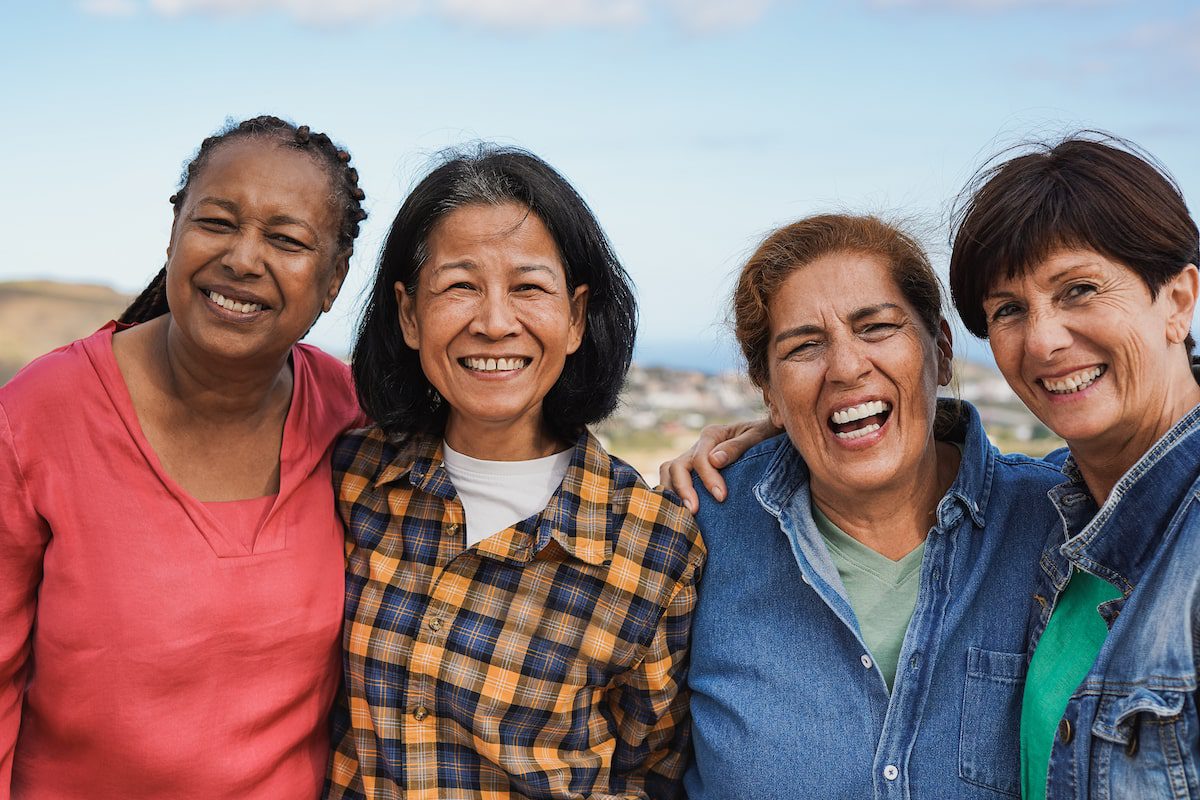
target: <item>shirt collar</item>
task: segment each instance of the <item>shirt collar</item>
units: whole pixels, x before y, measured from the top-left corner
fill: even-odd
[[[939,439],[959,443],[963,448],[958,475],[937,508],[939,526],[947,530],[965,513],[978,528],[984,527],[995,462],[995,454],[981,423],[978,412],[967,402],[944,398],[938,401],[938,410],[944,414],[958,413],[957,419]],[[779,515],[799,486],[808,484],[809,473],[803,458],[784,435],[772,461],[754,489],[754,493],[763,507],[775,516]]]
[[[526,541],[519,543],[510,537],[490,537],[476,545],[480,554],[504,560],[527,562],[537,558],[552,542],[572,557],[591,565],[604,565],[611,562],[613,552],[610,507],[614,484],[612,459],[592,434],[585,430],[573,444],[571,459],[562,483],[536,521],[536,526],[530,527]],[[392,459],[381,468],[375,481],[376,487],[406,479],[413,488],[448,501],[457,501],[457,494],[444,467],[441,435],[414,435],[403,442]]]
[[[1051,490],[1050,495],[1063,519],[1065,540],[1058,549],[1062,556],[1090,572],[1113,583],[1127,594],[1133,589],[1156,552],[1182,502],[1197,489],[1197,465],[1200,461],[1200,409],[1199,405],[1185,415],[1138,460],[1115,485],[1104,504],[1097,509],[1073,458],[1069,456],[1062,467],[1068,481]]]

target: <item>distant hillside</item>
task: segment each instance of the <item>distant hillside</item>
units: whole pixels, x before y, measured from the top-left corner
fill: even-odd
[[[105,322],[118,316],[131,301],[131,297],[104,286],[38,281],[0,282],[0,384],[4,383],[24,365],[41,354],[93,332]]]

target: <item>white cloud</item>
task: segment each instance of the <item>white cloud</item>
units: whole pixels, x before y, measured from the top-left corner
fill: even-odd
[[[165,16],[197,14],[231,15],[279,12],[305,23],[363,23],[391,16],[409,17],[432,16],[456,23],[505,29],[530,30],[573,28],[616,28],[641,26],[657,16],[663,16],[690,31],[711,32],[750,25],[760,20],[775,0],[336,0],[145,0],[81,0],[79,7],[87,13],[96,15],[131,14],[142,10]]]
[[[1175,64],[1193,72],[1200,72],[1200,10],[1182,19],[1166,20],[1144,24],[1132,30],[1121,44],[1142,55],[1153,55],[1168,57]]]
[[[641,0],[519,0],[441,0],[439,9],[445,16],[458,22],[502,28],[525,29],[619,27],[636,25],[646,20],[646,3]]]
[[[188,14],[247,14],[276,11],[284,13],[304,23],[347,23],[370,20],[390,15],[409,15],[419,12],[425,4],[419,0],[339,0],[333,3],[326,0],[148,0],[148,8],[152,12],[168,16],[178,16]]]
[[[867,0],[868,6],[880,9],[901,9],[996,12],[1030,9],[1061,8],[1089,8],[1116,5],[1130,0]]]
[[[98,16],[130,16],[136,14],[138,9],[135,0],[81,0],[77,6],[86,13]]]
[[[666,4],[673,15],[688,29],[703,32],[710,32],[735,27],[746,27],[759,21],[772,4],[772,0],[666,0]]]

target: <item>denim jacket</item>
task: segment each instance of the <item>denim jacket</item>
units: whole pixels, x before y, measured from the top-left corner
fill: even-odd
[[[915,798],[989,800],[1019,795],[1018,732],[1021,693],[1026,670],[1026,643],[1039,553],[1057,517],[1044,495],[1062,476],[1056,468],[1021,455],[1000,455],[989,443],[974,409],[964,403],[960,425],[948,438],[963,442],[963,455],[957,479],[936,508],[936,521],[927,538],[915,610],[905,637],[892,694],[868,652],[836,568],[811,517],[807,467],[785,436],[761,443],[724,471],[730,498],[720,505],[703,492],[698,521],[710,551],[694,622],[690,684],[695,758],[684,780],[690,800]]]
[[[1052,749],[1048,778],[1048,798],[1090,798],[1097,800],[1200,798],[1200,720],[1197,715],[1197,672],[1200,647],[1200,409],[1199,405],[1179,421],[1123,476],[1099,511],[1070,458],[1063,468],[1070,480],[1050,492],[1062,520],[1043,554],[1031,639],[1035,646],[1074,566],[1113,583],[1123,596],[1099,606],[1111,629],[1094,665],[1069,702]]]

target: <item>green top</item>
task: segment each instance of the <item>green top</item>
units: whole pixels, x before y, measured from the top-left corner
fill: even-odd
[[[883,675],[890,692],[893,685],[902,644],[915,607],[919,585],[920,569],[925,547],[924,542],[896,562],[858,541],[840,529],[813,504],[812,514],[840,576],[858,623],[864,643]]]
[[[1023,695],[1020,737],[1020,751],[1023,798],[1027,800],[1045,800],[1048,766],[1060,722],[1072,695],[1088,673],[1108,634],[1108,626],[1097,610],[1100,604],[1121,596],[1120,591],[1107,582],[1086,572],[1075,570],[1067,586],[1061,594],[1031,659]]]

